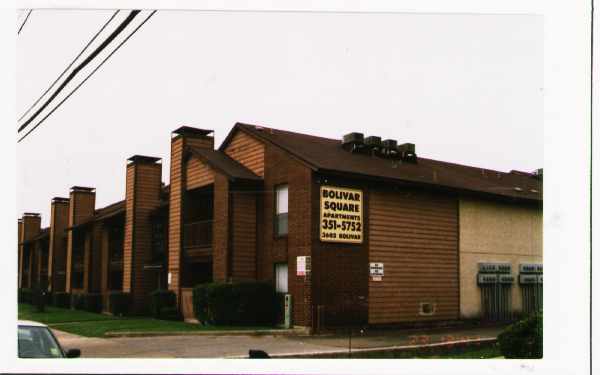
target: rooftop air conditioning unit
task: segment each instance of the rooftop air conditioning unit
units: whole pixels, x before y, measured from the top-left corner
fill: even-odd
[[[404,160],[409,161],[416,162],[416,156],[415,145],[412,143],[405,143],[398,146],[398,150],[400,157]]]
[[[381,138],[377,136],[370,136],[365,138],[364,142],[367,147],[374,148],[381,148],[382,145]]]
[[[358,150],[364,146],[364,136],[362,133],[355,132],[351,133],[350,133],[343,136],[342,146],[346,149],[353,152],[357,150]]]
[[[399,154],[397,148],[397,141],[392,139],[387,139],[383,141],[382,142],[382,152],[385,156],[390,157],[394,157],[398,155]]]

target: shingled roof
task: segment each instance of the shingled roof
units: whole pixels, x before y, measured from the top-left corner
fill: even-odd
[[[75,229],[89,225],[94,222],[105,220],[112,217],[125,213],[125,200],[122,200],[109,205],[99,209],[96,209],[94,215],[75,225],[71,227],[67,228],[67,230],[71,229]]]
[[[464,192],[470,192],[519,200],[542,202],[542,181],[531,174],[504,172],[418,157],[416,163],[395,161],[375,156],[349,152],[342,147],[341,140],[320,137],[248,124],[237,123],[220,148],[222,152],[237,129],[268,143],[274,144],[305,163],[314,170],[329,173],[340,173],[352,176],[387,180]]]
[[[49,237],[49,233],[50,233],[49,227],[44,227],[46,228],[42,228],[39,233],[29,239],[22,242],[22,244],[27,244],[32,243],[39,240]]]
[[[213,168],[224,174],[233,180],[241,179],[246,180],[259,181],[263,179],[258,176],[238,162],[222,152],[204,148],[188,146],[189,151]]]

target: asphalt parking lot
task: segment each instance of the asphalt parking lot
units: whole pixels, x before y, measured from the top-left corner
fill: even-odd
[[[324,352],[335,352],[348,349],[349,335],[341,333],[319,336],[282,336],[224,335],[214,336],[202,335],[106,338],[88,338],[53,330],[64,348],[79,348],[82,352],[82,357],[95,358],[215,358],[247,356],[249,348],[263,350],[272,355]],[[352,339],[352,348],[378,348],[395,346],[422,345],[473,339],[496,338],[502,327],[488,327],[486,328],[452,329],[441,329],[423,332],[413,331],[386,331],[362,333],[354,332]]]

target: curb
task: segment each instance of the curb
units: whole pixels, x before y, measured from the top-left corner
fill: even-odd
[[[110,338],[131,337],[149,337],[172,336],[307,336],[308,334],[305,329],[273,329],[269,330],[226,330],[200,331],[148,332],[109,331],[104,334],[104,337]]]
[[[485,338],[462,340],[450,341],[430,344],[418,345],[403,345],[382,347],[364,348],[360,348],[352,349],[351,353],[389,352],[400,352],[418,349],[437,348],[442,348],[447,346],[462,345],[485,344],[492,344],[497,342],[497,338],[493,337]],[[348,357],[348,349],[342,350],[337,349],[335,350],[324,350],[307,352],[270,354],[270,358],[274,359],[311,358],[318,358],[323,355],[330,356]],[[237,359],[250,358],[246,355],[243,356],[232,356],[226,358]]]

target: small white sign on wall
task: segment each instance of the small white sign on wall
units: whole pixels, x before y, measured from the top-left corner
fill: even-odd
[[[172,279],[172,275],[170,271],[168,274],[167,281],[170,286]]]
[[[311,257],[309,256],[298,256],[297,259],[297,263],[296,272],[297,276],[306,276],[309,272],[310,274],[311,266]]]
[[[382,263],[377,263],[374,262],[370,263],[370,276],[374,278],[378,278],[380,279],[375,281],[380,281],[382,276],[384,276],[384,264]]]

